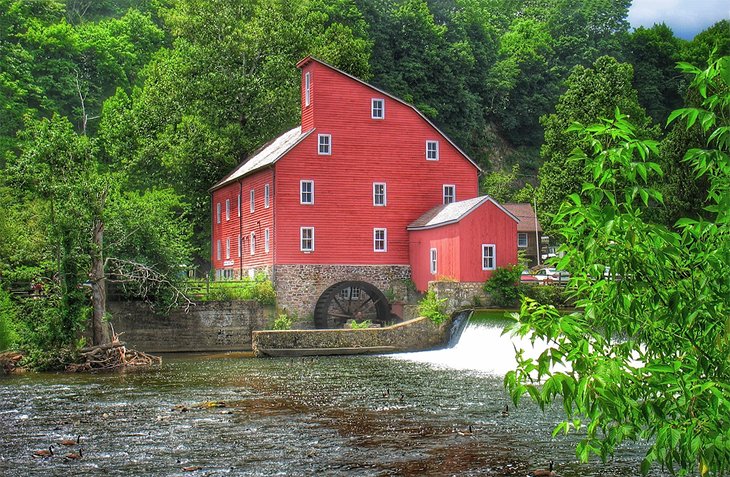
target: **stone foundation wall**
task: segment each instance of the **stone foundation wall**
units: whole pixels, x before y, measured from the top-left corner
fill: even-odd
[[[410,266],[406,265],[277,265],[275,269],[274,282],[277,294],[277,305],[280,310],[296,317],[295,327],[300,328],[314,328],[313,315],[314,309],[318,299],[326,289],[337,283],[348,280],[354,280],[367,282],[377,287],[390,299],[407,302],[413,292],[408,286],[411,276]]]
[[[112,317],[111,322],[116,333],[124,333],[121,338],[129,348],[151,353],[172,352],[231,351],[247,351],[252,349],[252,331],[268,329],[273,321],[274,310],[270,307],[265,307],[254,301],[199,302],[189,308],[187,313],[182,309],[174,309],[166,316],[155,315],[143,302],[128,301],[124,302],[109,302],[108,307]]]
[[[437,298],[446,298],[446,310],[448,314],[460,309],[488,305],[490,300],[488,295],[483,290],[484,282],[455,282],[435,281],[429,283],[429,289],[436,293]]]

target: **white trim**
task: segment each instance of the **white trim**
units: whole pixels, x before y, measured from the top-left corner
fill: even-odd
[[[270,251],[270,230],[269,228],[265,228],[264,233],[264,241],[265,253],[269,253]]]
[[[238,258],[241,258],[242,254],[242,236],[239,232],[238,237]]]
[[[332,139],[331,134],[318,134],[318,147],[317,151],[319,155],[331,155],[332,151]]]
[[[264,187],[264,207],[269,209],[270,205],[270,184],[266,183]]]
[[[429,255],[429,269],[431,274],[434,275],[437,273],[438,254],[438,250],[435,248],[430,248]]]
[[[256,237],[255,232],[252,231],[250,234],[250,255],[255,255],[256,241]]]
[[[496,263],[497,259],[496,252],[496,244],[482,244],[481,258],[482,264],[482,270],[496,270]],[[492,262],[491,266],[485,265],[485,259],[490,257]],[[491,256],[486,255],[485,251],[491,248],[492,252]]]
[[[311,73],[306,71],[305,76],[305,107],[310,106],[311,102]]]
[[[254,213],[255,209],[255,194],[254,189],[251,189],[250,192],[250,212],[253,213]]]
[[[299,196],[301,205],[313,205],[315,200],[314,193],[314,180],[300,180],[300,189]],[[311,200],[312,201],[306,202],[302,199],[305,192],[303,189],[303,184],[308,184],[311,186],[309,191],[307,192],[310,196]]]
[[[387,206],[387,187],[386,183],[382,182],[373,182],[373,206],[383,207]],[[378,203],[376,199],[378,195],[376,189],[378,186],[382,186],[382,203]]]
[[[426,140],[426,160],[433,161],[439,161],[439,140]],[[435,148],[429,146],[434,146],[435,144]]]
[[[238,211],[237,216],[240,217],[241,217],[241,196],[240,192],[237,196],[237,201]]]
[[[230,247],[231,249],[230,237],[226,238],[226,244],[225,255],[225,259],[228,260],[230,259]]]
[[[387,252],[387,228],[373,228],[373,252]],[[382,232],[383,238],[378,240],[378,233]],[[382,242],[382,248],[378,248],[378,241]]]
[[[456,202],[456,185],[454,184],[443,184],[442,191],[442,204],[448,204]],[[446,192],[447,188],[451,188],[451,190],[453,194],[451,196],[450,201],[447,202],[447,196]]]
[[[230,200],[231,199],[227,198],[225,203],[226,207],[225,214],[226,221],[229,221],[230,219]]]
[[[219,202],[217,203],[216,204],[216,223],[219,224],[221,223],[221,203]]]
[[[527,248],[528,246],[528,233],[522,232],[523,233],[518,232],[517,237],[517,242],[518,248]],[[523,238],[524,236],[524,242],[523,242],[519,239]]]
[[[219,262],[221,259],[221,240],[219,239],[217,239],[216,244],[216,258]]]
[[[313,252],[315,248],[315,232],[314,227],[300,227],[300,251],[305,252]],[[311,237],[305,239],[311,241],[311,248],[304,248],[304,231],[311,231]]]
[[[382,98],[371,98],[371,119],[380,120],[385,119],[385,100]],[[379,107],[376,108],[376,102],[380,102]],[[379,112],[379,115],[376,115],[376,111]]]

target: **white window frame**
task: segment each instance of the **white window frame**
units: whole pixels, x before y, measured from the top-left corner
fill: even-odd
[[[269,253],[270,251],[270,230],[269,228],[265,228],[264,233],[264,241],[265,253]]]
[[[318,155],[331,155],[332,151],[332,139],[331,134],[318,134]]]
[[[435,161],[439,161],[439,141],[433,140],[426,140],[426,160]]]
[[[264,189],[264,207],[269,209],[270,205],[270,184],[266,183]]]
[[[528,246],[528,234],[526,233],[518,233],[517,236],[517,240],[518,248],[527,248]]]
[[[387,188],[386,183],[379,182],[375,182],[373,185],[373,205],[378,206],[385,207],[387,204]],[[382,186],[382,194],[379,194],[378,191],[379,186]],[[380,203],[378,202],[378,198],[382,195],[382,202]]]
[[[442,204],[448,204],[456,202],[456,186],[453,184],[444,184],[442,190]],[[447,195],[447,190],[451,191],[451,195]],[[446,198],[450,198],[449,202]]]
[[[242,254],[242,236],[239,232],[238,237],[238,255],[237,253],[238,258],[241,258]]]
[[[437,272],[438,267],[437,266],[438,252],[436,248],[431,248],[429,254],[430,268],[430,273],[435,275]]]
[[[221,223],[221,204],[219,201],[216,205],[216,223],[219,224]]]
[[[315,231],[314,227],[300,227],[300,251],[305,252],[313,252],[315,249]],[[309,247],[305,247],[305,240],[310,241]],[[310,237],[304,238],[305,231],[309,233]]]
[[[255,209],[255,194],[254,189],[251,189],[250,192],[250,212],[253,213],[254,213]]]
[[[256,241],[256,237],[255,232],[251,232],[250,235],[250,255],[255,255]]]
[[[373,228],[373,252],[387,252],[387,228]],[[378,238],[378,234],[382,232],[382,238]],[[382,248],[378,248],[378,243],[382,243]]]
[[[230,199],[227,198],[225,204],[226,205],[225,214],[226,221],[229,221],[230,219]]]
[[[225,256],[226,260],[230,260],[231,244],[230,237],[226,238],[226,243]]]
[[[300,204],[305,205],[313,205],[315,200],[314,195],[314,180],[300,180]],[[310,190],[307,192],[304,191],[304,187],[305,183],[310,185]],[[304,195],[306,192],[310,197],[310,201],[304,201]]]
[[[482,250],[481,254],[482,266],[482,270],[496,270],[496,263],[497,259],[496,252],[496,244],[482,244],[481,248]],[[491,266],[486,263],[488,258],[491,258]],[[491,255],[487,255],[485,252],[491,249]]]
[[[221,259],[221,240],[219,239],[217,239],[216,244],[216,258],[219,262]]]
[[[311,73],[306,71],[305,76],[305,106],[309,106],[311,102]]]
[[[385,118],[385,100],[382,98],[371,98],[371,119],[382,120]]]
[[[240,192],[237,196],[237,203],[238,209],[237,216],[240,217],[241,217],[241,196]]]

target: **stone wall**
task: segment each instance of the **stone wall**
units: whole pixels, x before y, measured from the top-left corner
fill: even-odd
[[[460,309],[477,307],[489,304],[490,300],[489,296],[483,291],[484,282],[459,282],[435,281],[429,283],[429,289],[435,292],[437,298],[446,298],[445,306],[448,314]]]
[[[291,315],[296,315],[295,326],[299,328],[310,328],[314,326],[313,317],[314,309],[318,299],[327,288],[340,282],[348,280],[364,281],[377,287],[387,296],[393,296],[396,300],[407,302],[413,292],[408,286],[411,276],[410,266],[406,265],[277,265],[275,269],[274,282],[277,294],[277,305],[279,309]]]
[[[143,302],[128,301],[124,302],[110,302],[108,307],[112,317],[111,322],[116,333],[124,333],[121,337],[128,347],[142,351],[154,353],[169,352],[234,351],[246,351],[252,349],[252,332],[269,328],[273,318],[273,308],[265,307],[254,301],[198,302],[186,312],[182,309],[174,309],[166,316],[155,315]]]
[[[451,323],[447,322],[439,328],[426,318],[418,318],[414,320],[383,328],[316,330],[259,331],[253,333],[253,343],[254,353],[258,356],[289,356],[335,354],[355,354],[417,351],[437,348],[445,345],[448,340]]]

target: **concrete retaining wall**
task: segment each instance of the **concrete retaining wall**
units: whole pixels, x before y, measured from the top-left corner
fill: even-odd
[[[252,301],[200,302],[191,307],[187,313],[181,309],[174,309],[166,316],[155,315],[143,302],[110,302],[108,307],[112,317],[111,322],[116,333],[125,332],[120,338],[131,348],[150,353],[173,352],[230,351],[247,351],[252,349],[252,331],[267,329],[273,320],[273,309]]]
[[[258,356],[320,355],[325,354],[354,354],[372,352],[384,353],[391,352],[417,351],[436,348],[447,343],[450,324],[438,327],[428,319],[422,317],[414,320],[383,328],[322,330],[259,331],[253,333],[253,351]]]

